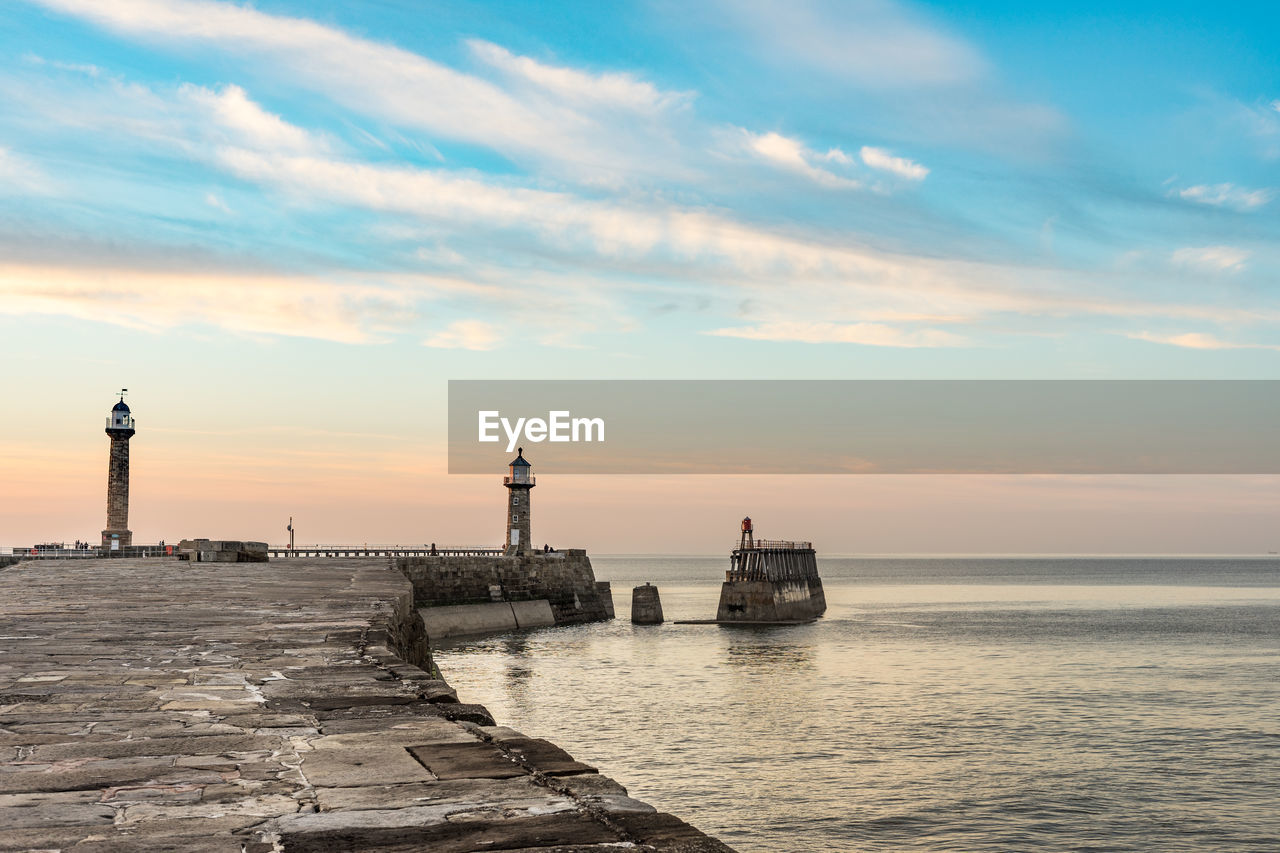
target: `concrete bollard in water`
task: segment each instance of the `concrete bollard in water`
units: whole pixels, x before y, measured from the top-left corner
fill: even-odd
[[[633,624],[661,624],[664,620],[658,588],[646,582],[644,586],[637,586],[633,588],[631,620]]]

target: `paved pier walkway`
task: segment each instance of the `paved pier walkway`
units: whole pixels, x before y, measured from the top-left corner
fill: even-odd
[[[460,703],[450,687],[405,660],[431,665],[406,579],[378,561],[329,559],[230,564],[117,559],[22,563],[0,573],[0,850],[144,851],[428,851],[458,853],[493,850],[562,853],[627,849],[684,853],[730,850],[686,824],[627,797],[624,789],[553,745],[496,725],[482,706]]]

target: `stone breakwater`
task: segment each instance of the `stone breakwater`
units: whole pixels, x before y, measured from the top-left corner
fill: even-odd
[[[138,851],[265,853],[269,851],[538,851],[568,853],[625,849],[690,853],[731,849],[673,817],[628,797],[624,788],[550,743],[495,724],[484,707],[464,703],[433,673],[429,650],[405,575],[376,560],[293,560],[264,564],[115,559],[23,563],[0,572],[0,846],[0,850]]]
[[[495,600],[511,602],[543,600],[549,602],[556,625],[577,624],[614,618],[614,613],[609,583],[596,581],[589,558],[583,549],[569,549],[546,554],[538,552],[516,556],[466,556],[397,558],[396,565],[412,583],[416,607],[432,607],[487,603]]]

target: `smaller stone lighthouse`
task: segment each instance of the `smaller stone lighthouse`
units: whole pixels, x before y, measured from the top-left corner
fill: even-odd
[[[505,527],[507,531],[504,554],[509,556],[532,552],[533,548],[531,538],[531,512],[530,497],[531,489],[536,485],[530,464],[523,456],[522,446],[518,451],[518,457],[509,464],[509,474],[503,478],[504,485],[509,491],[506,521]]]
[[[110,448],[107,499],[107,526],[102,532],[102,548],[108,551],[119,551],[131,545],[131,532],[128,527],[129,479],[129,442],[135,433],[135,422],[123,397],[127,389],[122,389],[119,400],[114,406],[106,421],[105,433],[110,437]]]

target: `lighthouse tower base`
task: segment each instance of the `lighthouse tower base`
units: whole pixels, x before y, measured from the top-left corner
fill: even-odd
[[[130,530],[124,529],[108,529],[102,531],[102,546],[103,550],[108,552],[117,551],[122,551],[132,545],[132,534]]]

